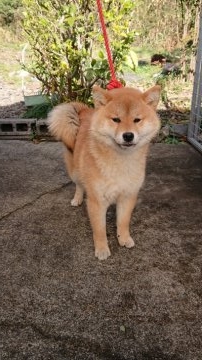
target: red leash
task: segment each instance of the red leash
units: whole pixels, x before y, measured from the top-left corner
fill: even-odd
[[[116,78],[114,66],[110,49],[110,46],[108,36],[106,29],[102,7],[101,0],[97,0],[98,14],[99,12],[100,21],[102,29],[105,45],[106,50],[107,54],[110,71],[111,75],[111,79],[108,85],[106,86],[108,90],[110,90],[114,88],[119,88],[123,86]]]

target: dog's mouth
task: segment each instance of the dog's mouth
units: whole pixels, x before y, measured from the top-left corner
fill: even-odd
[[[113,138],[114,141],[117,146],[122,149],[134,148],[137,144],[138,143],[134,142],[134,140],[129,142],[130,141],[121,141],[118,139]]]
[[[136,146],[137,145],[131,142],[130,143],[128,142],[124,142],[126,143],[117,144],[122,148],[127,148]]]

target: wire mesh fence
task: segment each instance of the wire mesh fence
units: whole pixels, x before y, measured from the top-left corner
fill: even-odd
[[[192,98],[191,113],[189,126],[188,131],[188,139],[198,150],[202,152],[202,14],[201,12],[200,21],[199,37],[198,46],[196,60],[196,64],[195,71],[193,91]]]

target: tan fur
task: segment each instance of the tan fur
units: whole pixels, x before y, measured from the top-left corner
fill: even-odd
[[[87,194],[87,207],[92,228],[95,247],[95,255],[98,259],[103,260],[110,256],[106,233],[106,212],[109,205],[115,203],[117,208],[117,237],[120,245],[130,248],[134,246],[134,242],[129,232],[129,225],[132,212],[136,204],[138,193],[144,181],[146,160],[149,143],[159,130],[160,122],[155,110],[159,100],[160,92],[160,86],[155,86],[144,93],[136,89],[128,88],[121,88],[108,91],[95,86],[93,90],[95,109],[91,109],[80,103],[72,103],[59,105],[52,111],[49,117],[49,127],[52,134],[66,145],[65,160],[69,174],[76,185],[76,192],[71,204],[76,207],[82,203],[84,190]]]
[[[50,112],[49,117],[49,129],[52,134],[57,140],[61,140],[68,148],[73,150],[76,138],[77,133],[80,125],[80,120],[79,118],[82,111],[88,109],[86,105],[82,103],[73,102],[71,103],[65,103],[58,106],[54,108],[54,111]]]

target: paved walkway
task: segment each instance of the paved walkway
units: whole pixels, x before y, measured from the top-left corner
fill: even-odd
[[[62,147],[60,143],[46,142],[35,145],[30,142],[0,140],[0,225],[1,247],[3,255],[0,266],[1,278],[1,331],[0,338],[3,343],[0,356],[1,360],[88,360],[125,360],[202,360],[202,354],[202,199],[202,156],[190,146],[185,144],[177,146],[159,144],[152,146],[148,163],[146,183],[140,194],[137,208],[132,218],[131,229],[137,245],[131,250],[119,248],[115,236],[115,209],[110,207],[107,218],[109,240],[112,256],[106,261],[100,262],[94,257],[91,231],[85,205],[78,208],[71,208],[70,202],[75,188],[66,175],[62,157]]]

